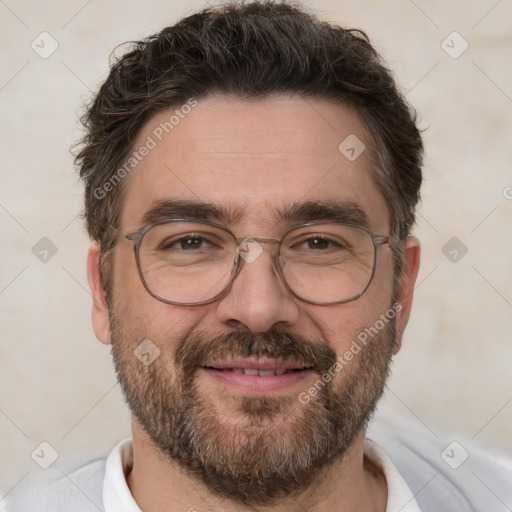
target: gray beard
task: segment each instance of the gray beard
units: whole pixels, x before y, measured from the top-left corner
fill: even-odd
[[[205,332],[196,332],[180,339],[174,362],[174,376],[165,366],[163,353],[149,366],[142,365],[132,352],[143,336],[136,336],[129,340],[113,315],[111,319],[112,350],[115,367],[126,401],[133,415],[161,454],[169,460],[177,463],[189,474],[200,480],[215,494],[246,506],[267,505],[303,492],[309,487],[322,471],[343,457],[358,434],[364,430],[382,394],[389,371],[396,326],[394,318],[355,355],[353,360],[341,369],[339,383],[327,382],[307,404],[303,404],[297,415],[297,393],[279,396],[243,397],[228,394],[229,403],[236,406],[238,424],[222,422],[219,414],[197,388],[195,374],[205,362],[230,357],[265,356],[305,362],[312,365],[319,378],[336,364],[336,354],[325,340],[312,341],[280,330],[262,334],[232,332],[225,335],[212,336]]]

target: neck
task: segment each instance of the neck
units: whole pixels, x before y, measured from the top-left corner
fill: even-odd
[[[328,510],[339,512],[346,512],[356,510],[360,512],[379,512],[386,509],[387,487],[383,473],[370,461],[364,455],[364,432],[360,433],[355,439],[345,456],[326,467],[310,487],[299,494],[282,498],[279,502],[269,506],[247,507],[214,494],[201,482],[175,463],[164,458],[155,448],[145,432],[134,420],[132,424],[133,442],[133,467],[126,479],[133,497],[144,512],[164,512],[178,510],[221,512],[243,512],[248,511],[271,512],[318,512]]]

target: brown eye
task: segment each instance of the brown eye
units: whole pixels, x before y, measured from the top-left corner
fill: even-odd
[[[183,238],[179,240],[180,248],[186,250],[190,250],[202,248],[203,243],[204,239],[197,237],[191,237],[187,238]]]
[[[183,235],[178,238],[174,237],[163,242],[159,245],[159,249],[164,251],[169,250],[180,250],[189,251],[207,248],[210,244],[208,240],[203,236],[191,234],[186,234],[188,235]]]
[[[316,237],[317,238],[312,238],[307,241],[308,248],[313,249],[326,249],[330,247],[331,241],[328,240],[324,238]]]

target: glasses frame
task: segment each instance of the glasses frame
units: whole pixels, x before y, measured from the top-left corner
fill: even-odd
[[[278,244],[278,248],[273,257],[274,264],[282,281],[290,292],[297,298],[307,303],[318,305],[331,305],[347,303],[357,299],[363,295],[370,285],[374,277],[377,263],[377,248],[392,243],[391,236],[377,235],[365,227],[344,222],[330,221],[319,221],[304,223],[291,227],[279,239],[271,238],[241,237],[236,237],[230,230],[223,226],[209,221],[183,218],[175,218],[149,224],[130,234],[125,235],[124,238],[134,243],[134,253],[139,276],[145,288],[151,296],[165,303],[175,305],[188,307],[209,304],[219,299],[227,293],[241,270],[246,260],[240,256],[239,246],[243,243],[273,243]],[[144,277],[140,263],[140,246],[145,235],[151,228],[160,225],[178,222],[196,223],[214,227],[222,230],[230,235],[236,243],[237,249],[234,263],[234,270],[228,283],[224,289],[214,297],[207,300],[192,303],[173,301],[160,296],[151,290]],[[367,283],[363,289],[357,294],[341,301],[321,302],[304,298],[294,291],[288,283],[283,273],[279,259],[282,242],[290,232],[299,228],[324,224],[337,224],[356,228],[365,232],[370,236],[373,246],[373,267]]]

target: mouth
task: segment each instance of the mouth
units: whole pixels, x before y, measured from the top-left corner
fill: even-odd
[[[219,362],[209,362],[201,368],[205,374],[232,389],[242,393],[265,394],[289,389],[313,373],[313,365],[302,362],[294,362],[271,359],[237,359]]]

